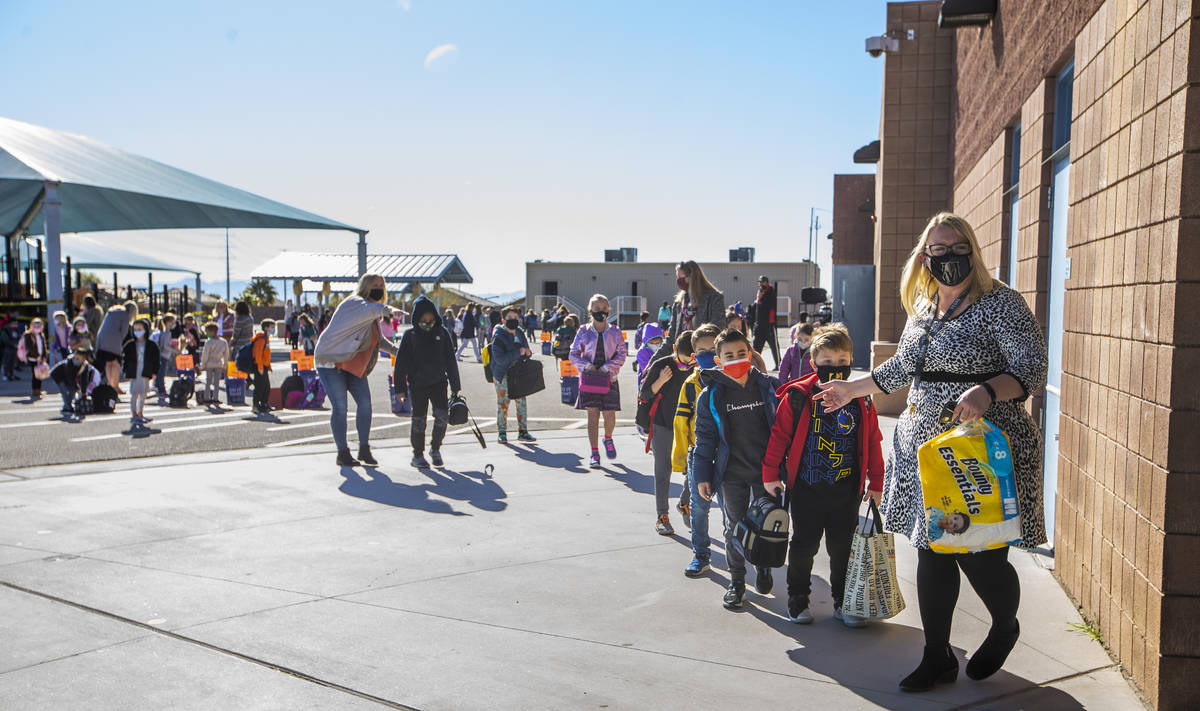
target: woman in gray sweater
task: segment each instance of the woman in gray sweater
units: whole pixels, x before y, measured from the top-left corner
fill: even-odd
[[[235,358],[240,347],[248,343],[253,339],[255,326],[249,305],[244,301],[239,300],[235,306],[235,317],[233,334],[231,344],[231,352]]]
[[[108,384],[116,390],[118,394],[124,394],[119,385],[124,348],[124,343],[128,339],[131,325],[138,316],[138,305],[132,301],[128,301],[121,305],[115,305],[109,308],[100,325],[96,337],[97,352],[95,365],[104,372]]]

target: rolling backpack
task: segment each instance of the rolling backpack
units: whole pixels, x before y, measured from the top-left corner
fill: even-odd
[[[790,518],[786,508],[776,499],[768,496],[760,496],[750,506],[745,517],[735,525],[733,542],[748,562],[757,567],[780,567],[784,565],[787,556]]]
[[[280,386],[281,400],[282,407],[286,409],[302,409],[306,406],[307,384],[298,374],[297,366],[292,364],[292,374],[284,379]]]
[[[115,412],[117,400],[117,394],[114,388],[107,384],[101,384],[94,388],[92,394],[92,408],[95,413],[111,413]]]
[[[305,409],[321,409],[326,397],[326,393],[317,373],[311,370],[305,370],[298,373],[305,385],[304,394],[304,402],[302,406]]]

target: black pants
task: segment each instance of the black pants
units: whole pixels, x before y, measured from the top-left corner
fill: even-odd
[[[252,375],[253,381],[253,405],[256,410],[269,410],[270,384],[269,373],[264,370],[256,372]]]
[[[917,584],[920,612],[927,646],[944,647],[949,643],[952,619],[960,588],[960,568],[990,613],[994,628],[1008,630],[1015,624],[1020,597],[1020,589],[1018,575],[1008,559],[1008,547],[975,553],[955,554],[940,554],[927,549],[918,549]]]
[[[861,500],[858,477],[851,476],[838,483],[812,486],[798,481],[790,493],[790,505],[793,530],[789,548],[787,576],[788,596],[810,597],[811,589],[811,575],[814,559],[823,536],[830,561],[830,587],[835,606],[840,607],[843,601],[847,567]]]
[[[724,530],[726,559],[731,579],[744,581],[746,574],[746,560],[734,543],[734,533],[736,524],[746,516],[750,503],[765,493],[761,478],[730,477],[727,470],[725,480],[722,481],[720,490],[721,502],[724,510],[725,526]]]
[[[776,368],[777,369],[781,359],[778,349],[777,340],[774,326],[768,325],[764,326],[756,326],[754,329],[753,348],[762,355],[764,344],[770,346]]]
[[[431,386],[422,386],[410,385],[410,397],[413,410],[411,418],[411,443],[415,453],[422,453],[425,448],[425,436],[427,425],[427,415],[431,403],[434,422],[430,443],[430,449],[436,451],[440,449],[447,430],[448,420],[448,383],[444,381]]]

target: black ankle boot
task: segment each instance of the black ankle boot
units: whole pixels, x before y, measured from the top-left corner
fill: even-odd
[[[925,646],[921,663],[913,672],[900,682],[900,688],[905,691],[912,692],[923,692],[933,689],[937,684],[950,683],[956,680],[959,668],[958,661],[948,645],[943,647],[936,647]]]
[[[358,459],[363,463],[372,466],[378,465],[378,461],[372,456],[371,451],[368,445],[360,445],[358,452]]]
[[[352,456],[349,449],[342,449],[338,451],[336,463],[340,466],[351,466],[349,467],[359,466],[361,463]]]
[[[993,627],[979,648],[967,663],[966,668],[966,675],[973,680],[982,680],[996,673],[1003,665],[1007,657],[1015,645],[1020,633],[1019,623],[1014,620],[1013,629],[1008,631],[998,631]]]

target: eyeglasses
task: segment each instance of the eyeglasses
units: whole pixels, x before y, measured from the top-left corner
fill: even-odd
[[[966,241],[961,241],[951,245],[931,244],[925,247],[924,252],[927,256],[934,257],[941,257],[951,253],[955,255],[963,256],[971,254],[973,250],[970,242]]]

